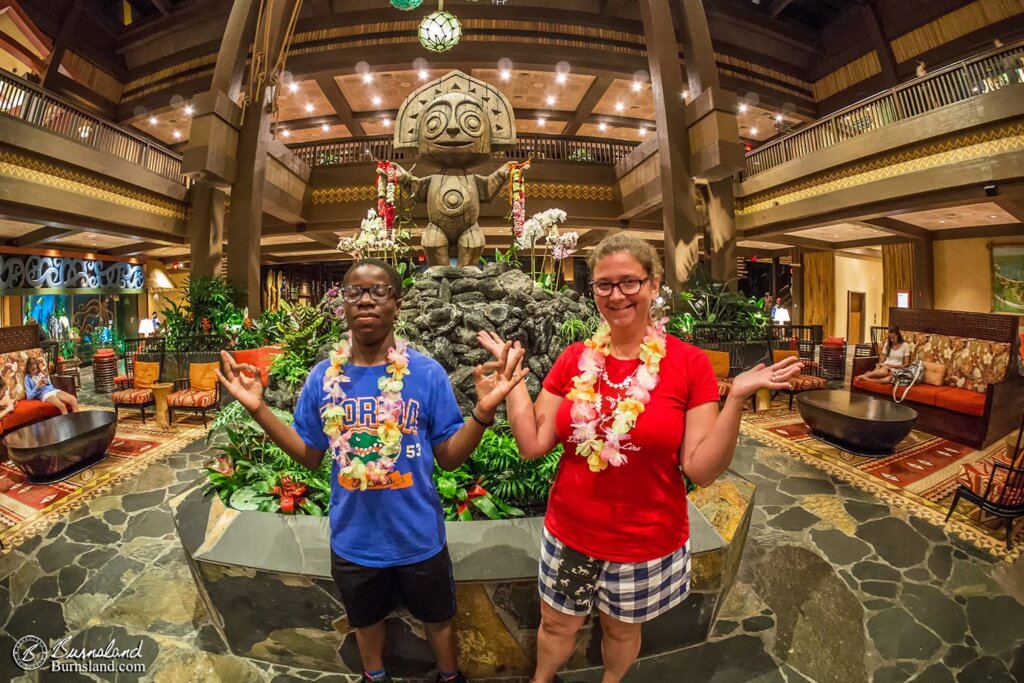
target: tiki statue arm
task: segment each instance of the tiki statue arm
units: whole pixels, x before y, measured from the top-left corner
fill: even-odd
[[[510,164],[504,164],[488,176],[476,175],[474,176],[478,186],[478,190],[482,201],[491,201],[501,192],[508,182],[510,171]]]

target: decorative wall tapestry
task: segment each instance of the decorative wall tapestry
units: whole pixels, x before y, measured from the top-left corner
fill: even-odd
[[[992,311],[1024,314],[1024,243],[1013,245],[992,245]]]
[[[62,257],[11,255],[0,254],[0,290],[78,289],[115,290],[123,291],[130,290],[142,291],[144,284],[144,272],[141,265],[122,262],[102,261]]]

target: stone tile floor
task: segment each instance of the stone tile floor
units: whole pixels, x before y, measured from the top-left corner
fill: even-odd
[[[721,681],[962,682],[1024,680],[1024,560],[1008,567],[937,528],[753,440],[741,437],[732,468],[758,485],[757,504],[737,582],[724,605],[710,642],[642,663],[626,679],[631,682]],[[141,643],[146,674],[118,674],[116,680],[193,681],[348,681],[351,677],[280,667],[227,654],[196,593],[168,511],[168,499],[198,484],[208,448],[202,439],[76,511],[45,534],[0,557],[0,681],[114,680],[111,674],[23,673],[8,659],[15,640],[28,633],[55,640],[70,635],[72,647],[103,647],[112,638],[120,645]],[[83,404],[102,405],[84,376]],[[566,677],[578,683],[599,681],[598,671]]]

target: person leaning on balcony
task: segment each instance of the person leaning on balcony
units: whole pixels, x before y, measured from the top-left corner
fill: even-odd
[[[900,329],[897,325],[893,325],[888,328],[888,338],[883,348],[880,361],[873,370],[860,375],[857,379],[865,379],[887,381],[891,381],[891,377],[895,369],[908,366],[910,362],[909,348],[902,335]]]
[[[342,288],[349,339],[337,345],[329,358],[312,368],[296,404],[294,427],[285,425],[265,406],[259,368],[235,362],[226,351],[221,354],[225,370],[216,372],[226,391],[236,398],[265,430],[266,434],[298,463],[316,471],[327,451],[332,453],[329,520],[332,569],[362,660],[364,683],[392,681],[384,668],[385,620],[399,600],[421,621],[438,665],[437,683],[465,683],[466,677],[458,670],[456,634],[451,620],[456,611],[454,578],[446,544],[444,515],[432,476],[435,460],[444,470],[455,470],[469,458],[508,392],[527,375],[507,362],[512,344],[506,345],[499,360],[477,366],[474,375],[478,399],[470,421],[464,421],[445,370],[437,362],[395,339],[394,328],[400,305],[403,279],[391,265],[374,259],[358,260],[345,275]]]
[[[743,402],[761,388],[783,390],[803,366],[795,356],[767,367],[762,364],[736,377],[720,414],[717,382],[708,357],[699,349],[665,333],[657,301],[662,265],[650,244],[625,235],[613,235],[598,244],[590,259],[596,305],[605,322],[590,341],[570,345],[556,360],[535,403],[524,385],[517,385],[506,398],[510,426],[524,460],[542,457],[561,443],[564,448],[550,496],[544,525],[539,576],[541,615],[534,683],[548,683],[574,651],[576,635],[595,606],[602,628],[603,683],[616,683],[627,673],[639,654],[642,624],[684,601],[689,589],[690,559],[685,476],[701,487],[710,485],[729,465],[735,448]],[[507,344],[493,332],[481,331],[477,339],[499,359]],[[516,342],[508,362],[521,366],[525,352]]]

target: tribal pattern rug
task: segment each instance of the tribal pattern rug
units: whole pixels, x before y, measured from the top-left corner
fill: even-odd
[[[115,484],[133,476],[155,461],[179,451],[185,446],[205,434],[205,429],[193,423],[177,424],[167,428],[158,427],[151,418],[144,426],[139,417],[122,413],[117,425],[116,435],[105,459],[63,481],[46,485],[33,485],[28,483],[23,472],[8,459],[0,463],[0,540],[6,550],[12,549],[26,540],[46,530],[77,507],[107,491]],[[105,410],[97,407],[83,407],[83,410]]]
[[[743,434],[777,448],[854,486],[873,494],[887,503],[899,507],[939,526],[993,555],[1006,560],[1014,560],[1024,549],[1024,523],[1018,522],[1014,531],[1014,550],[1006,551],[1004,521],[981,514],[977,507],[962,500],[948,523],[943,522],[957,487],[956,477],[962,465],[982,461],[990,461],[1006,453],[1006,445],[1002,440],[980,450],[916,430],[912,431],[898,446],[893,455],[880,458],[856,456],[812,437],[798,412],[776,407],[757,415],[745,411],[741,427]]]

